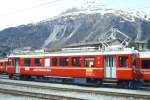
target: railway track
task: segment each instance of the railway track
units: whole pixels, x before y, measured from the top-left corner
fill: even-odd
[[[106,96],[116,97],[129,98],[131,97],[136,99],[137,100],[141,98],[142,99],[150,99],[150,91],[138,90],[117,89],[111,88],[93,87],[78,86],[72,85],[56,84],[50,83],[34,82],[22,81],[8,80],[0,79],[0,92],[12,94],[22,95],[27,96],[36,97],[44,99],[49,99],[56,100],[60,99],[69,100],[78,100],[93,99],[98,100],[101,98],[108,97]]]
[[[38,93],[30,92],[20,91],[8,89],[4,89],[0,88],[0,93],[10,94],[15,95],[24,96],[38,98],[44,99],[57,100],[83,100],[81,99],[75,98],[63,96],[53,95],[52,94]]]

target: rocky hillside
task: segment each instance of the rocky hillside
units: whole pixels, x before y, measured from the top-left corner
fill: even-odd
[[[73,8],[68,10],[64,12],[59,16],[52,18],[54,19],[45,20],[35,24],[21,25],[22,26],[8,28],[1,31],[0,32],[0,49],[3,49],[3,47],[10,48],[8,49],[20,48],[30,46],[36,48],[48,47],[53,48],[63,47],[63,46],[74,43],[84,42],[97,40],[99,38],[112,27],[116,28],[134,40],[144,40],[149,38],[150,36],[150,16],[140,12],[131,12],[119,10],[111,9],[100,5],[96,5],[90,4],[91,5],[86,5],[86,7],[77,8]]]

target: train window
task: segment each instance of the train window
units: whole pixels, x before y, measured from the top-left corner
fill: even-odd
[[[95,65],[95,58],[93,57],[85,57],[84,60],[84,65],[88,67],[94,67]]]
[[[9,67],[11,65],[11,61],[8,61],[7,64]]]
[[[35,66],[41,66],[40,59],[41,58],[35,58]]]
[[[26,58],[24,62],[24,66],[30,66],[31,61],[29,60],[31,59]]]
[[[73,57],[72,60],[72,66],[81,66],[81,57]]]
[[[12,60],[10,59],[8,59],[8,66],[11,66],[12,64]]]
[[[3,63],[0,63],[0,66],[3,66]]]
[[[68,66],[68,63],[69,59],[65,57],[64,58],[60,58],[60,66]]]
[[[49,67],[50,65],[50,58],[45,58],[45,67]]]
[[[150,60],[142,60],[142,68],[150,69]]]
[[[127,65],[128,57],[129,56],[123,56],[119,57],[119,67],[127,67],[128,63]]]
[[[57,58],[52,58],[52,66],[57,66]]]

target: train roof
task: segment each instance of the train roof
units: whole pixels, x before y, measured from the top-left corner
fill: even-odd
[[[135,54],[139,53],[135,50],[129,49],[125,49],[123,50],[109,51],[92,50],[88,51],[90,50],[78,50],[80,51],[74,50],[69,50],[63,51],[51,52],[37,53],[32,52],[28,53],[24,54],[26,53],[18,54],[11,54],[7,57],[12,58],[14,57],[15,58],[19,57],[26,58],[43,57],[54,56],[75,56],[90,55],[88,56],[93,55],[108,55],[123,54]]]
[[[150,51],[147,51],[143,52],[139,52],[139,57],[142,58],[150,58]]]

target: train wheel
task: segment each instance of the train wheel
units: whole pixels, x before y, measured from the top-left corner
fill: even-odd
[[[117,84],[119,88],[128,88],[128,83],[129,85],[128,81],[119,81]]]
[[[118,85],[120,88],[132,89],[136,89],[137,87],[134,81],[120,81],[119,80]]]
[[[137,86],[138,82],[136,81],[119,81],[118,83],[118,87],[121,88],[136,89],[138,88],[138,84]]]
[[[103,84],[101,83],[103,82],[99,79],[87,78],[86,80],[88,84],[99,85]]]

